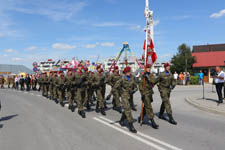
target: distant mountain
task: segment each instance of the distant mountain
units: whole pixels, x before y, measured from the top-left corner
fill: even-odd
[[[0,72],[11,72],[13,74],[17,74],[23,72],[25,72],[29,74],[34,72],[30,69],[23,65],[16,65],[4,64],[0,64]]]

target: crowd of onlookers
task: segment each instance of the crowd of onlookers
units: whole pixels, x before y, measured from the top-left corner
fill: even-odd
[[[179,75],[176,71],[174,74],[174,79],[177,80],[177,84],[182,85],[190,85],[190,73],[188,72],[180,72]]]
[[[0,76],[0,84],[1,88],[4,88],[4,85],[7,84],[8,88],[13,88],[17,90],[25,90],[25,86],[27,91],[28,91],[32,89],[33,90],[37,90],[37,77],[36,75],[28,74],[26,75],[16,75],[10,76],[8,75],[5,79],[3,75]]]

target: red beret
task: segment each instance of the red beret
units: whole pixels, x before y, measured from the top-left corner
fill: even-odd
[[[97,70],[101,68],[101,64],[98,64],[96,68]]]
[[[123,72],[126,73],[131,71],[131,67],[127,66],[128,67],[124,68]]]
[[[164,66],[165,68],[171,65],[169,63],[165,63]]]
[[[68,68],[68,71],[72,71],[72,69],[70,68]]]
[[[78,67],[83,67],[83,65],[82,64],[78,64]]]
[[[85,72],[89,70],[88,69],[86,66],[84,69]]]
[[[118,66],[114,66],[114,70],[118,70]]]
[[[146,67],[147,68],[151,68],[151,64],[147,64]]]

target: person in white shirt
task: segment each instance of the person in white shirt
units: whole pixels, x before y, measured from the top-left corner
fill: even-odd
[[[215,76],[214,77],[216,88],[216,89],[218,96],[219,99],[219,103],[223,103],[222,91],[223,85],[224,87],[225,78],[225,74],[221,69],[220,67],[216,67],[216,69],[217,75]]]
[[[177,80],[178,79],[178,75],[176,71],[174,74],[174,79]]]

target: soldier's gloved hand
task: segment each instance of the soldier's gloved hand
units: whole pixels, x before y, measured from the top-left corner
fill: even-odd
[[[143,94],[141,97],[142,102],[144,103],[145,97]]]

